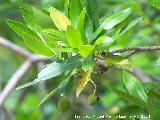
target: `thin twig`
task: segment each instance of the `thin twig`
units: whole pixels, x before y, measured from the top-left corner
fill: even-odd
[[[0,38],[0,45],[1,45],[13,51],[14,52],[23,56],[26,57],[26,60],[19,68],[11,78],[0,94],[0,106],[2,106],[2,105],[8,96],[12,91],[20,80],[21,80],[24,75],[31,67],[34,62],[48,61],[50,59],[47,57],[43,56],[35,54],[34,54],[23,48],[13,43],[12,43],[6,39],[1,37]]]
[[[135,54],[137,51],[134,50],[132,51],[127,55],[123,58],[128,58]]]
[[[24,62],[14,74],[9,81],[3,90],[0,95],[0,106],[1,106],[9,94],[15,87],[17,84],[28,70],[31,66],[32,65],[32,61],[30,60],[28,60]]]
[[[13,51],[21,55],[26,57],[30,57],[32,54],[32,53],[25,49],[17,45],[12,43],[8,40],[4,38],[0,37],[0,45],[4,46],[4,47],[8,48]]]
[[[145,47],[136,47],[126,48],[114,50],[108,53],[111,54],[113,54],[111,55],[118,53],[128,52],[131,51],[136,51],[134,53],[140,52],[147,51],[160,50],[160,46],[149,46]],[[132,55],[133,55],[133,54],[132,53]]]

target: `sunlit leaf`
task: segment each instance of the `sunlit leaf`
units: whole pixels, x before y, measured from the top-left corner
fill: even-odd
[[[33,31],[32,30],[21,23],[13,20],[7,19],[6,20],[8,24],[19,36],[23,37],[23,33],[29,34],[30,35],[35,38],[39,39],[39,36]]]
[[[102,36],[100,37],[96,40],[95,45],[97,45],[97,49],[100,49],[104,50],[109,47],[109,46],[113,44],[114,40],[110,37],[106,36]]]
[[[69,19],[62,13],[58,10],[52,7],[50,8],[49,9],[50,15],[54,23],[59,30],[67,31],[65,30],[67,30],[67,26],[71,25],[71,23]]]
[[[152,5],[158,9],[160,9],[160,1],[158,0],[149,0],[149,1]]]
[[[21,7],[21,11],[24,19],[33,29],[36,29],[34,30],[40,29],[40,26],[38,26],[33,15],[32,11],[30,10],[24,9],[26,8]]]
[[[80,32],[76,29],[70,26],[68,26],[67,29],[67,40],[71,47],[74,48],[78,48],[78,46],[82,44],[82,40]]]
[[[24,33],[23,32],[23,36],[24,42],[29,49],[38,54],[49,56],[54,56],[54,54],[49,47],[49,45],[48,47],[46,43],[45,43],[40,39],[35,38],[28,34]]]
[[[90,54],[95,47],[92,45],[79,45],[78,49],[81,56],[86,57]]]
[[[43,29],[39,32],[45,33],[43,34],[51,35],[57,39],[58,40],[65,40],[66,38],[65,39],[65,34],[62,33],[64,32],[61,32],[55,29]]]

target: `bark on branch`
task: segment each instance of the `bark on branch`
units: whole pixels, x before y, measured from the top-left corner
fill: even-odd
[[[134,54],[138,52],[151,51],[160,50],[160,46],[149,46],[145,47],[137,47],[125,48],[114,50],[106,54],[112,54],[112,55],[117,53],[130,52],[132,52],[126,57],[129,57]]]
[[[35,54],[34,54],[23,48],[17,45],[12,43],[8,40],[7,40],[4,38],[0,37],[0,45],[13,51],[14,52],[23,56],[26,57],[26,60],[13,75],[10,79],[7,84],[4,88],[0,94],[0,107],[1,107],[9,95],[16,86],[17,84],[22,78],[30,68],[31,67],[33,63],[38,62],[44,61],[48,61],[50,59],[47,57],[43,56]]]

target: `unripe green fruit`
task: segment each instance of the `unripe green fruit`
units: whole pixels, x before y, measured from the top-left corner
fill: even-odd
[[[95,105],[97,102],[97,97],[93,95],[91,95],[88,97],[88,101],[91,105]]]
[[[65,112],[68,111],[69,107],[70,109],[70,101],[66,99],[62,98],[64,99],[59,100],[58,103],[58,107],[61,112]]]

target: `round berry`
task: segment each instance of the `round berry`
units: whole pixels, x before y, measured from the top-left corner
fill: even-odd
[[[64,99],[60,99],[58,102],[58,107],[61,112],[67,112],[69,110],[70,106],[70,101],[66,99],[62,98]]]

